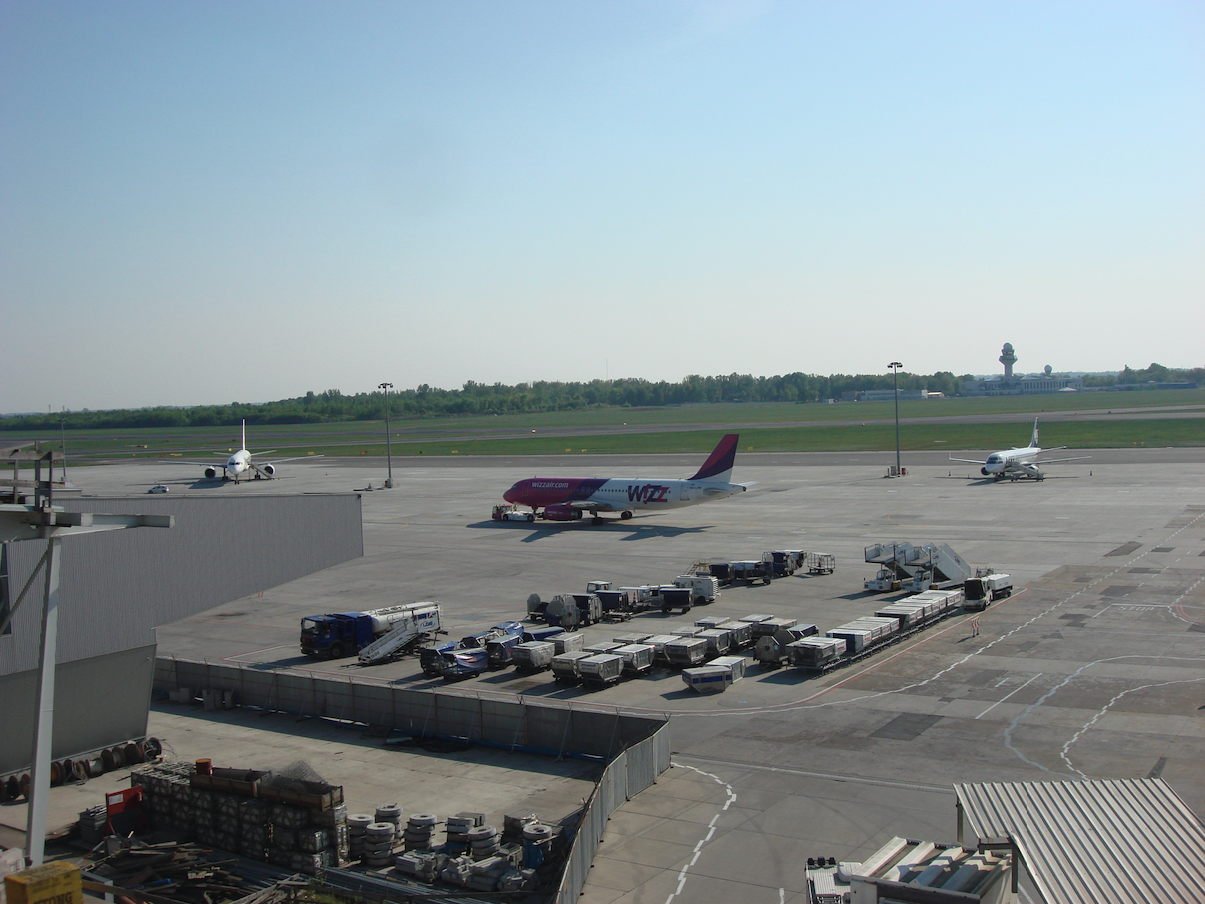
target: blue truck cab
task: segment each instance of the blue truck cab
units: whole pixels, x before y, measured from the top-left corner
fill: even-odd
[[[354,654],[374,640],[372,617],[364,613],[340,613],[302,618],[301,623],[300,648],[302,653],[310,657],[335,659]]]

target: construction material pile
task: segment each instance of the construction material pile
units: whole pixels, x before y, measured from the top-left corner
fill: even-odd
[[[265,887],[235,874],[232,870],[237,864],[237,858],[222,859],[194,843],[169,842],[149,844],[133,841],[124,844],[90,868],[89,872],[105,879],[122,888],[135,889],[152,889],[156,898],[190,904],[219,904],[244,898]]]

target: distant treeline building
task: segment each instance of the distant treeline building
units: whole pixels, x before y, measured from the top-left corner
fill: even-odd
[[[1084,390],[1084,378],[1054,374],[1050,365],[1045,366],[1043,373],[1026,375],[1018,377],[1013,375],[1013,365],[1017,360],[1012,343],[1005,343],[999,359],[1006,371],[1002,375],[980,380],[963,381],[961,391],[963,396],[989,396],[1012,395],[1047,394],[1059,392],[1078,392]]]

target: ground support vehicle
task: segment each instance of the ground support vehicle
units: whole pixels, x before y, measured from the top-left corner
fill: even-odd
[[[667,666],[671,665],[665,645],[682,640],[681,636],[667,633],[649,636],[644,642],[654,648],[654,663]]]
[[[744,560],[731,563],[731,583],[743,582],[750,585],[759,582],[765,585],[769,585],[774,577],[774,566],[773,561],[757,560]]]
[[[993,573],[972,578],[966,581],[963,588],[965,596],[965,609],[978,611],[985,609],[995,600],[1005,598],[1011,595],[1013,588],[1013,583],[1010,575],[1003,573]]]
[[[503,637],[493,639],[486,642],[485,647],[487,654],[488,667],[492,670],[504,669],[513,663],[513,650],[524,641],[521,634],[511,634]]]
[[[440,674],[439,665],[443,653],[457,649],[460,643],[456,641],[448,641],[442,644],[423,647],[419,651],[419,666],[426,677],[436,677]]]
[[[482,633],[466,636],[461,639],[459,647],[467,649],[476,648],[484,648],[490,641],[497,640],[510,636],[522,638],[523,630],[522,622],[516,621],[507,621],[499,624]]]
[[[652,585],[642,585],[638,586],[618,588],[620,592],[628,593],[633,611],[638,612],[653,608],[657,602],[657,587]]]
[[[548,604],[548,601],[543,601],[538,593],[531,593],[527,600],[527,619],[537,621],[544,620]]]
[[[730,632],[724,629],[712,628],[701,630],[696,636],[708,642],[708,657],[725,656],[732,649],[732,641]]]
[[[895,572],[882,567],[873,578],[864,579],[864,592],[893,592],[901,589],[902,582]]]
[[[422,642],[435,638],[442,630],[440,604],[433,602],[420,602],[402,608],[410,610],[396,614],[390,628],[371,643],[361,649],[358,657],[361,664],[375,664],[385,662],[416,649]]]
[[[835,556],[825,553],[813,552],[807,554],[806,563],[809,575],[825,575],[834,573],[835,569]]]
[[[558,594],[548,602],[544,617],[548,624],[560,627],[565,630],[570,631],[599,622],[602,617],[602,603],[596,594],[571,594]]]
[[[531,673],[545,670],[551,667],[552,660],[556,653],[556,649],[553,643],[545,641],[526,641],[515,646],[511,652],[511,659],[517,671]]]
[[[410,624],[415,631],[413,639],[417,642],[419,635],[436,633],[439,629],[439,607],[437,603],[419,602],[359,612],[336,613],[305,617],[301,620],[300,641],[301,652],[309,657],[336,659],[360,652],[399,623]]]
[[[516,505],[508,503],[501,503],[493,506],[491,514],[492,520],[501,521],[517,521],[534,522],[535,516],[533,512],[529,511],[525,512],[520,510]]]
[[[674,578],[673,586],[680,588],[687,588],[691,590],[691,600],[694,605],[713,602],[720,596],[719,581],[711,575],[685,574]]]
[[[597,593],[601,591],[614,590],[613,582],[609,581],[594,580],[587,582],[586,593]]]
[[[659,592],[661,611],[667,613],[676,608],[680,608],[683,613],[689,612],[692,607],[694,593],[692,589],[688,587],[662,586]]]
[[[708,665],[704,666],[685,668],[682,672],[682,679],[687,686],[699,693],[711,694],[724,692],[733,682],[733,674],[731,669],[723,666]]]
[[[632,676],[642,675],[650,671],[653,665],[655,648],[651,645],[646,643],[631,643],[617,648],[612,653],[623,658],[623,669],[625,674]]]
[[[798,623],[797,619],[789,618],[769,617],[757,616],[761,620],[751,624],[753,640],[755,644],[762,636],[774,636],[780,629],[794,628]]]
[[[721,656],[710,661],[707,665],[716,667],[727,668],[731,671],[733,683],[743,678],[746,672],[747,660],[742,656]]]
[[[774,576],[779,577],[785,577],[793,575],[803,564],[806,554],[803,550],[775,550],[767,552],[763,556],[769,556],[774,568]]]
[[[524,642],[537,641],[550,641],[557,636],[564,633],[558,626],[546,626],[544,627],[535,627],[529,628],[523,631],[522,638]]]
[[[728,631],[732,639],[732,650],[744,650],[753,644],[752,624],[745,622],[730,620],[726,620],[713,627]]]
[[[583,635],[572,633],[561,632],[550,639],[554,646],[555,652],[557,655],[568,652],[577,652],[582,650],[584,646],[584,639]]]
[[[670,666],[681,668],[688,668],[700,665],[707,659],[708,651],[708,641],[701,637],[687,637],[677,636],[673,641],[665,643],[665,654]]]
[[[589,658],[592,654],[580,650],[556,654],[551,661],[551,667],[555,680],[562,682],[578,682],[582,678],[577,665],[582,659]]]
[[[609,621],[628,621],[635,615],[635,607],[633,597],[627,590],[602,589],[596,592],[602,607],[602,619]]]
[[[440,657],[436,664],[439,675],[446,681],[458,680],[482,674],[488,669],[489,664],[487,650],[483,647],[466,648],[462,647],[441,653]]]
[[[726,586],[732,583],[733,578],[732,571],[732,563],[728,562],[713,561],[697,563],[690,569],[691,573],[699,575],[708,575],[716,578],[719,586]]]
[[[583,683],[595,687],[604,687],[617,683],[621,679],[624,669],[624,657],[612,653],[601,653],[578,659],[576,663],[579,675]]]
[[[757,638],[754,647],[754,658],[761,666],[769,668],[780,668],[789,657],[787,646],[798,640],[815,635],[819,632],[815,625],[793,626],[779,628],[772,634],[764,634]]]

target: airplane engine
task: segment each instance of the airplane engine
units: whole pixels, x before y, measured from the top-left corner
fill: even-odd
[[[990,476],[989,471],[984,467],[985,468],[981,468],[981,474],[985,476]]]
[[[554,504],[545,507],[543,516],[546,520],[559,521],[568,521],[573,520],[575,514],[572,506],[565,504]]]
[[[262,470],[270,477],[275,474],[275,466],[269,463],[262,466]]]
[[[212,467],[207,467],[204,471],[204,476],[207,478],[212,479],[217,476],[217,472],[216,468]]]

